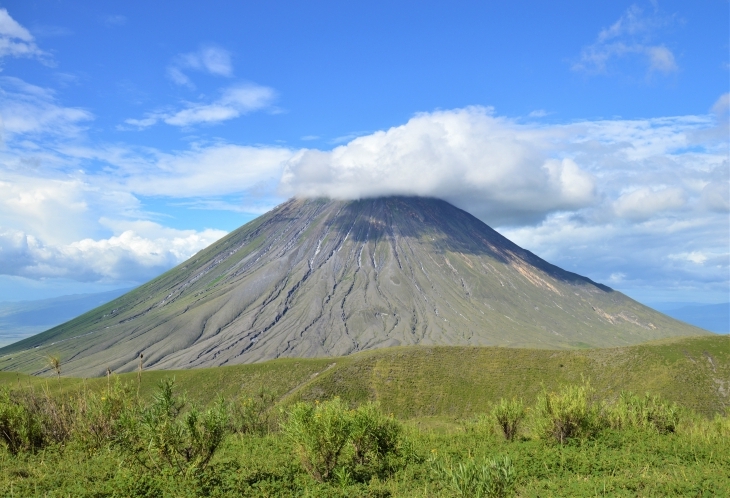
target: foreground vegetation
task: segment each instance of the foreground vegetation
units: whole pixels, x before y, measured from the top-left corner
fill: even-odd
[[[531,404],[517,398],[502,398],[477,415],[463,420],[421,417],[400,421],[374,402],[350,403],[338,397],[323,400],[276,403],[276,396],[261,387],[253,396],[214,399],[205,405],[187,400],[172,378],[163,378],[149,395],[140,394],[141,378],[124,380],[111,374],[93,388],[80,384],[74,392],[64,387],[60,379],[48,379],[42,386],[22,385],[0,387],[0,491],[6,496],[539,496],[715,496],[730,495],[730,419],[727,415],[703,416],[657,396],[622,393],[614,400],[602,399],[587,381],[541,390]]]

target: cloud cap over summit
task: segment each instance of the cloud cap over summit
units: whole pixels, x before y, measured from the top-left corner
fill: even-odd
[[[523,126],[512,120],[495,116],[489,107],[469,107],[461,109],[417,114],[405,124],[357,138],[328,152],[307,149],[300,151],[288,162],[281,179],[281,192],[306,197],[322,196],[337,199],[357,199],[391,195],[410,195],[442,198],[463,207],[468,206],[480,215],[484,214],[491,223],[500,225],[536,221],[553,211],[578,209],[595,203],[597,199],[594,177],[569,158],[550,157],[553,140],[559,137],[555,130],[541,129],[534,126]]]

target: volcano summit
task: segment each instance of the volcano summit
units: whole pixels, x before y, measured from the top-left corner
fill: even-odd
[[[0,349],[0,369],[37,373],[46,371],[44,354],[59,354],[66,374],[100,376],[110,367],[114,371],[133,371],[142,352],[146,368],[177,369],[255,362],[280,357],[333,356],[396,345],[495,345],[515,347],[562,348],[620,346],[673,336],[699,335],[706,332],[658,313],[603,285],[550,264],[514,244],[471,215],[443,201],[429,198],[391,197],[354,201],[292,199],[235,231],[168,272],[120,298],[53,329]]]

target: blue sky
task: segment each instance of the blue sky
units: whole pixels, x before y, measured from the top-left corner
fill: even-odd
[[[295,194],[355,198],[389,194],[430,195],[445,198],[479,217],[518,243],[556,264],[598,280],[643,301],[725,302],[730,291],[730,173],[728,164],[729,14],[728,2],[318,2],[112,2],[23,0],[0,3],[0,116],[3,122],[0,155],[0,300],[29,299],[136,285],[175,265],[219,237]]]

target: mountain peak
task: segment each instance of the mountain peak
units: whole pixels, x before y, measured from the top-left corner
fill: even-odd
[[[320,199],[292,199],[238,229],[170,271],[114,301],[65,324],[0,350],[0,368],[40,373],[45,368],[42,362],[22,350],[38,347],[61,355],[65,362],[64,371],[80,375],[101,375],[109,365],[115,371],[132,371],[140,353],[144,353],[147,368],[190,368],[260,361],[285,356],[303,357],[343,355],[363,350],[400,345],[491,345],[550,348],[617,346],[673,336],[701,334],[705,331],[676,321],[634,301],[619,292],[548,263],[527,250],[522,249],[468,213],[440,199],[412,197],[387,197],[352,201]]]

